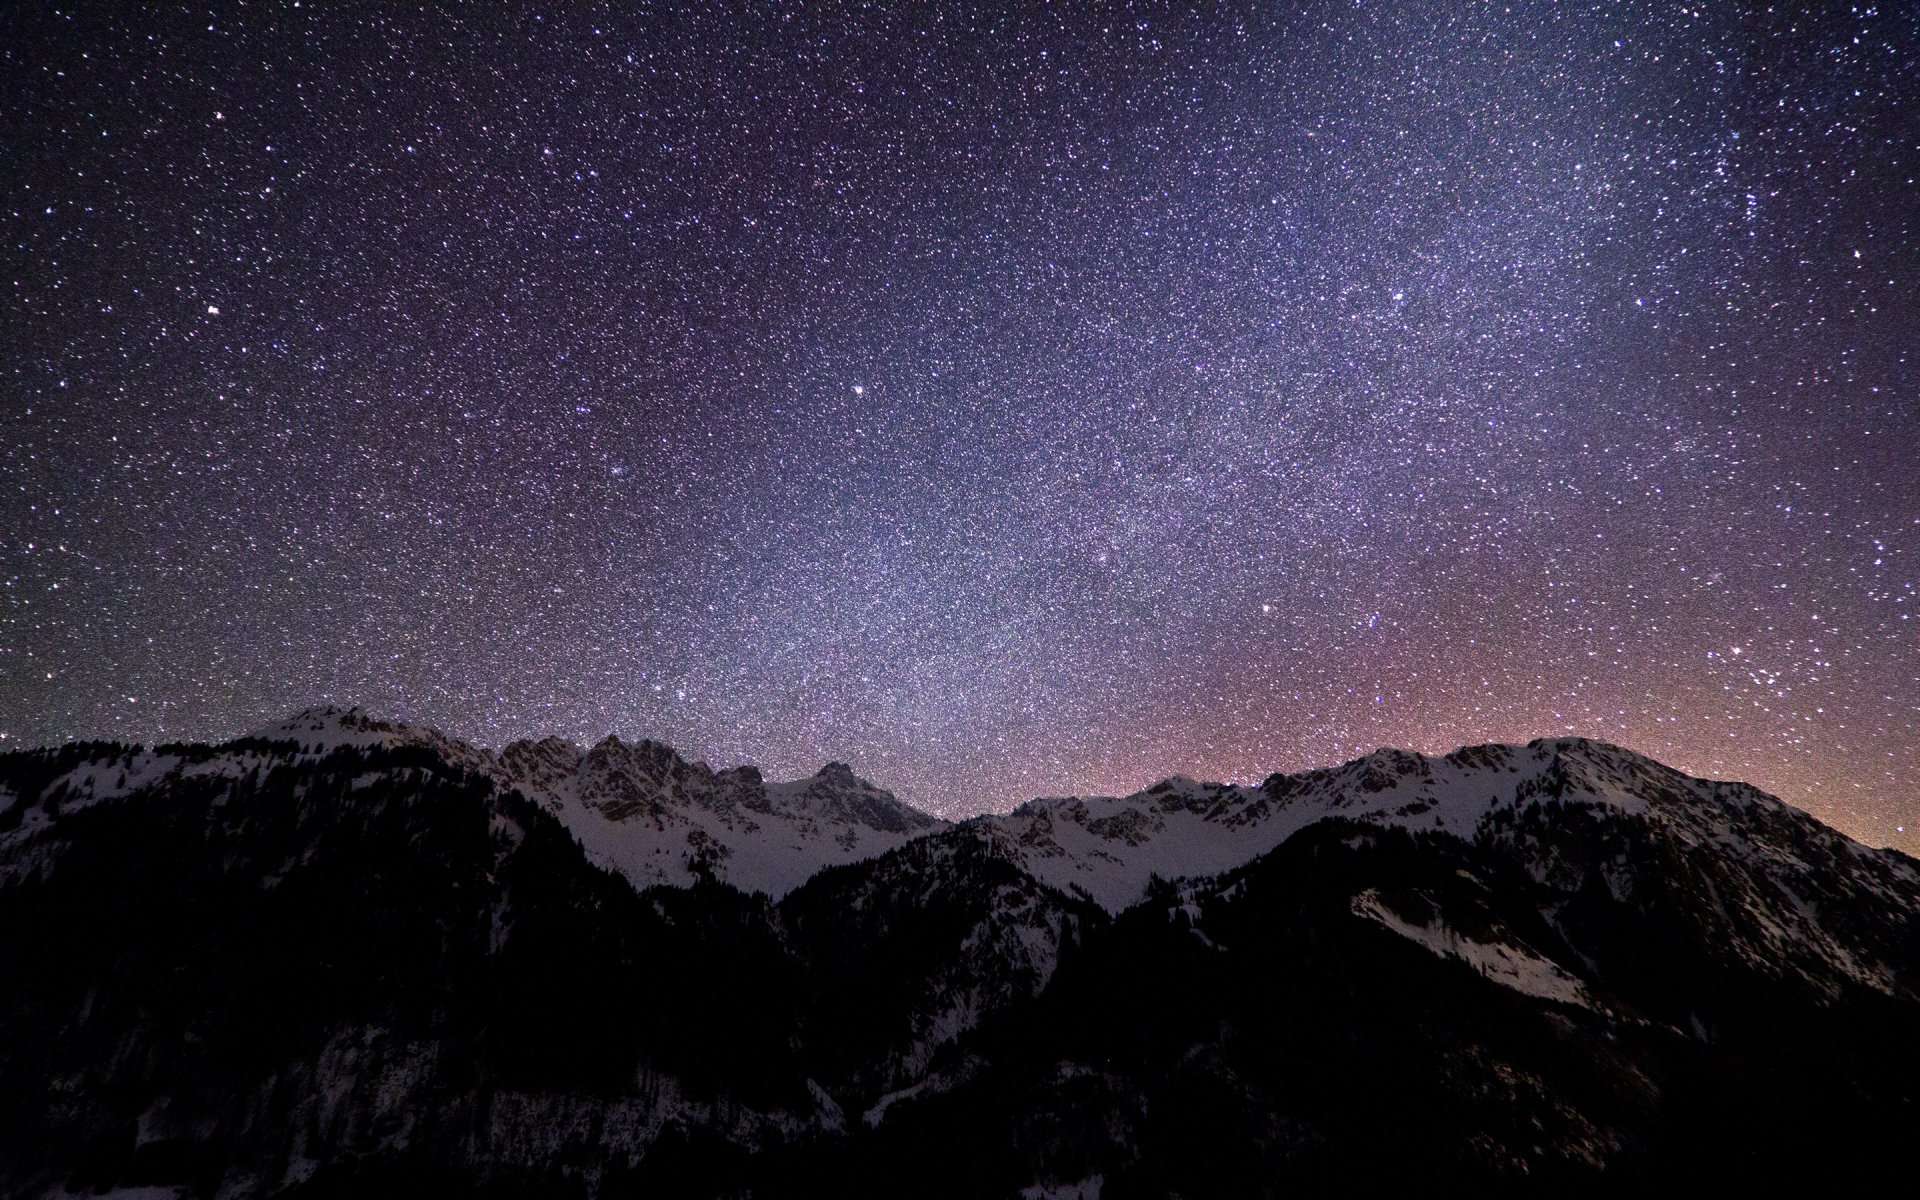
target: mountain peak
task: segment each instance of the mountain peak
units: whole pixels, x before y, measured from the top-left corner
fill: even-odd
[[[359,706],[342,706],[325,704],[307,707],[249,732],[246,736],[274,740],[313,735],[371,733],[401,733],[411,730],[404,723],[376,719]]]
[[[813,778],[840,786],[852,786],[861,782],[848,764],[836,760],[828,762],[817,771]]]
[[[305,708],[287,717],[252,730],[246,737],[272,742],[296,742],[304,753],[325,755],[341,749],[393,749],[418,746],[433,751],[457,769],[490,773],[495,767],[492,753],[444,734],[429,726],[375,717],[362,708],[327,704]]]
[[[829,762],[813,775],[793,782],[768,783],[758,767],[747,765],[715,770],[703,761],[689,761],[670,746],[646,738],[631,742],[609,734],[586,752],[558,740],[512,743],[497,758],[502,775],[554,812],[594,859],[623,873],[637,886],[684,884],[709,874],[743,890],[782,896],[821,869],[879,855],[922,833],[945,825],[857,776],[845,762]]]
[[[1488,823],[1507,823],[1543,801],[1587,807],[1603,819],[1647,820],[1654,807],[1668,815],[1655,818],[1706,829],[1722,827],[1752,804],[1785,807],[1747,788],[1695,779],[1628,749],[1589,738],[1555,737],[1517,745],[1489,744],[1462,748],[1442,757],[1387,746],[1337,766],[1270,775],[1258,788],[1169,777],[1129,796],[1034,800],[1003,816],[984,817],[1031,873],[1062,890],[1083,892],[1113,912],[1140,900],[1151,878],[1197,877],[1221,873],[1259,857],[1314,822],[1333,818],[1471,839]]]

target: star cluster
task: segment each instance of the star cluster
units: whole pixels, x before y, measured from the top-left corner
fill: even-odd
[[[1920,443],[1920,15],[1897,5],[1343,3],[1162,7],[467,6],[414,13],[332,5],[14,10],[0,39],[0,257],[0,747],[95,735],[149,740],[230,735],[314,702],[353,703],[488,743],[531,734],[652,736],[713,760],[799,773],[833,757],[949,816],[1004,807],[1035,794],[1127,789],[1168,773],[1248,779],[1397,744],[1425,750],[1573,732],[1619,742],[1694,772],[1750,779],[1872,843],[1918,846]]]

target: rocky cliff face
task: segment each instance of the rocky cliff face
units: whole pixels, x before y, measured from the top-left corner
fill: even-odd
[[[508,744],[492,765],[495,780],[535,798],[562,821],[594,860],[616,869],[640,887],[713,879],[743,890],[780,897],[828,866],[874,857],[946,823],[905,804],[834,762],[803,781],[767,783],[751,765],[716,772],[703,763],[688,763],[669,747],[649,741],[627,743],[611,736],[587,750],[556,739]]]
[[[1904,855],[1867,849],[1750,787],[1692,779],[1618,747],[1571,739],[1465,749],[1440,759],[1394,751],[1248,788],[1172,779],[1129,797],[1037,801],[1012,814],[946,825],[833,765],[794,784],[767,784],[752,767],[715,771],[654,743],[520,742],[496,754],[418,729],[324,709],[221,746],[80,745],[0,756],[0,1193],[297,1196],[498,1192],[502,1195],[1252,1195],[1410,1186],[1513,1190],[1822,1181],[1899,1167],[1920,1097],[1920,871]]]

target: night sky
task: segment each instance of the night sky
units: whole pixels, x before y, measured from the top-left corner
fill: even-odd
[[[230,736],[315,702],[355,704],[492,745],[523,735],[656,737],[711,761],[803,775],[831,757],[947,816],[1005,807],[1036,794],[1128,790],[1170,773],[1248,780],[1396,745],[1428,750],[1573,732],[1619,742],[1695,773],[1751,780],[1871,843],[1920,847],[1920,569],[1920,8],[1908,5],[1346,3],[1151,9],[514,11],[491,6],[380,17],[375,5],[257,4],[228,10],[12,6],[0,17],[0,748],[99,736],[147,740]]]

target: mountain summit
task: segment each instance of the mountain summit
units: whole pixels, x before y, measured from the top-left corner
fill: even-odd
[[[831,762],[809,779],[767,784],[755,766],[715,771],[702,762],[689,763],[669,747],[648,740],[631,744],[610,736],[587,750],[553,739],[508,744],[495,761],[497,776],[553,812],[595,860],[616,868],[637,886],[690,883],[704,877],[779,898],[827,866],[873,857],[947,824],[855,776],[847,765]]]
[[[342,749],[421,747],[459,768],[487,776],[501,786],[519,790],[558,817],[593,860],[625,875],[636,886],[687,885],[702,877],[778,898],[826,867],[875,856],[947,823],[856,777],[849,765],[831,761],[810,778],[768,784],[756,766],[714,770],[703,762],[688,762],[669,746],[649,740],[628,742],[610,735],[588,749],[559,738],[512,741],[496,754],[420,726],[376,719],[356,709],[320,706],[261,728],[245,741],[295,741],[305,754],[321,755]]]

